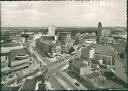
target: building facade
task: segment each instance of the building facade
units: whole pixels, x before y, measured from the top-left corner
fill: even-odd
[[[57,29],[53,26],[49,26],[48,29],[48,35],[51,36],[55,36],[55,29]]]
[[[82,75],[87,74],[90,70],[91,68],[90,61],[85,59],[80,58],[76,58],[69,61],[69,69],[73,72],[78,75]]]
[[[111,65],[115,65],[115,63],[116,51],[113,47],[109,46],[97,45],[96,44],[94,58],[97,60],[103,60],[103,64],[109,65],[113,66]]]
[[[61,52],[64,53],[69,53],[70,48],[73,46],[75,41],[72,39],[65,39],[67,40],[63,40],[61,43]]]
[[[10,68],[11,72],[12,72],[25,68],[29,67],[30,62],[31,63],[28,52],[27,53],[26,49],[22,48],[24,49],[16,49],[11,51],[10,55],[10,59],[8,65],[11,69]]]
[[[88,47],[84,47],[81,51],[81,58],[88,59],[90,58],[90,51],[92,46],[86,46]]]
[[[43,40],[41,37],[40,39],[36,39],[36,48],[39,49],[37,50],[41,52],[41,54],[44,54],[50,57],[53,57],[57,55],[61,55],[61,46],[58,42],[49,40]]]
[[[71,39],[71,33],[69,32],[60,32],[59,35],[58,39],[61,41],[68,39]]]

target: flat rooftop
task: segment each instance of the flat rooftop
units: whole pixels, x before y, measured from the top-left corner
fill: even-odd
[[[20,91],[34,91],[36,84],[37,81],[33,79],[26,79],[25,81],[19,90]]]
[[[114,48],[110,46],[97,45],[96,45],[95,49],[95,53],[98,54],[106,55],[111,56],[115,55],[116,52]]]
[[[41,38],[38,40],[46,44],[52,46],[56,46],[61,44],[53,40],[45,40]]]
[[[71,43],[76,41],[73,39],[66,39],[61,41],[63,42],[61,43]]]
[[[59,32],[59,34],[70,34],[72,32]]]
[[[75,67],[80,67],[78,68],[83,67],[87,66],[87,64],[83,62],[90,61],[85,59],[79,58],[74,58],[76,59],[71,59],[70,62],[75,65],[77,66]]]
[[[16,42],[8,42],[0,45],[3,47],[11,47],[20,46],[20,44]]]
[[[26,49],[24,48],[20,49],[17,49],[11,50],[11,59],[13,59],[17,56],[24,56],[28,55],[28,53]]]

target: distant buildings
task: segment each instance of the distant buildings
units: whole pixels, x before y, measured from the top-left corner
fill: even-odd
[[[23,46],[25,44],[26,40],[26,38],[25,37],[21,37],[19,40],[19,41]]]
[[[11,34],[11,31],[9,30],[3,30],[5,31],[1,31],[1,40],[5,40],[3,41],[6,42],[9,40],[10,40],[11,36],[12,38]]]
[[[89,44],[96,44],[96,37],[95,39],[96,36],[94,32],[92,33],[85,33],[81,34],[79,33],[74,36],[76,37],[73,37],[75,41],[75,43],[73,44],[78,45],[85,46]]]
[[[60,32],[58,38],[58,40],[62,41],[67,39],[71,39],[71,32]]]
[[[27,39],[32,39],[34,34],[34,32],[22,32],[21,37],[23,37]]]
[[[62,53],[69,53],[70,48],[73,46],[75,41],[72,39],[66,39],[62,41],[61,44],[61,49]]]
[[[40,37],[44,40],[55,41],[56,43],[56,39],[55,36],[51,36],[47,35],[48,36],[42,36]]]
[[[111,30],[109,29],[102,29],[101,34],[101,35],[105,37],[110,36],[111,36]]]
[[[112,31],[109,29],[104,28],[103,30],[101,22],[99,22],[98,27],[97,33],[96,34],[96,38],[97,44],[108,45],[112,45],[116,42],[115,41],[111,34],[112,34]]]
[[[48,29],[48,36],[55,36],[55,29],[57,29],[53,26],[49,26]]]
[[[92,46],[88,46],[84,47],[81,51],[81,58],[88,59],[90,58],[90,51]]]

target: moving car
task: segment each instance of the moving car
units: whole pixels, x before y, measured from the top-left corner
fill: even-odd
[[[77,82],[75,82],[76,87],[77,86],[79,86],[81,85]]]
[[[67,90],[74,90],[72,88],[68,88]]]
[[[50,75],[47,76],[50,77]]]
[[[57,74],[58,73],[54,73],[53,76],[56,76]]]

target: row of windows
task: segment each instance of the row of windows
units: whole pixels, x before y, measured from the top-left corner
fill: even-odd
[[[11,62],[11,67],[13,67],[24,64],[29,62],[29,58],[28,60],[24,60],[12,63]]]
[[[29,65],[29,63],[26,63],[24,64],[12,67],[11,70],[12,71],[13,71],[26,67],[30,66]]]

